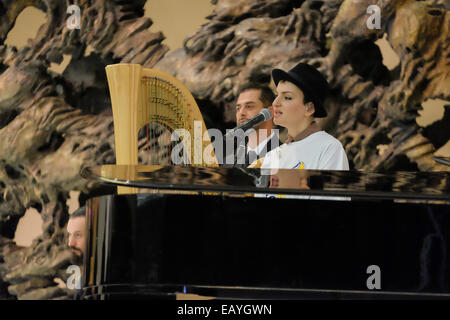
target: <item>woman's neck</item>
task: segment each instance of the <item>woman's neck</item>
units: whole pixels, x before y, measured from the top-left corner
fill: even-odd
[[[305,121],[301,123],[297,126],[288,128],[288,135],[294,138],[299,134],[308,128],[314,121],[314,119],[312,118],[307,118],[309,119],[305,119]]]

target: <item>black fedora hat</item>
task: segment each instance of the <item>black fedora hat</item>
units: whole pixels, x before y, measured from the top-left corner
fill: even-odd
[[[329,86],[327,81],[319,71],[313,67],[305,63],[299,63],[287,72],[280,69],[276,69],[272,70],[272,75],[275,85],[277,86],[279,81],[282,80],[288,81],[294,84],[302,90],[305,96],[307,96],[311,98],[315,108],[314,117],[321,118],[326,117],[327,113],[323,104],[325,98],[329,91]]]

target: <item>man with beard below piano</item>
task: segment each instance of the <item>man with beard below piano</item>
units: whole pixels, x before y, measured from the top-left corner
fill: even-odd
[[[83,260],[86,253],[86,218],[85,214],[86,210],[84,206],[71,213],[67,226],[67,230],[69,238],[68,242],[68,246],[71,248],[72,252],[71,264],[79,266],[82,271],[83,265]],[[81,276],[82,272],[81,270],[76,287],[81,288]],[[75,299],[77,299],[80,292],[75,292]]]

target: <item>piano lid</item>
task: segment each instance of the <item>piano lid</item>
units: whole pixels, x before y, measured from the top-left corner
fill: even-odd
[[[175,166],[124,165],[103,165],[103,166],[83,168],[80,173],[82,177],[96,182],[116,185],[149,189],[187,191],[226,194],[241,194],[268,197],[274,196],[285,197],[311,197],[316,196],[343,197],[337,200],[355,200],[359,198],[388,199],[416,201],[436,201],[450,204],[450,172],[407,172],[375,173],[356,171],[303,170],[287,169],[280,169],[276,170],[240,168]]]

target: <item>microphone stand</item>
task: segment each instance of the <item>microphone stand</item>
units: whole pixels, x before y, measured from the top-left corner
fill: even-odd
[[[246,149],[246,141],[247,137],[245,137],[241,142],[236,149],[235,160],[234,158],[234,163],[233,167],[240,167],[245,166]],[[239,164],[238,160],[239,160],[243,157],[244,162],[241,164]]]
[[[241,142],[237,148],[236,147],[236,152],[234,160],[233,168],[236,168],[243,172],[247,175],[252,177],[254,179],[254,183],[257,188],[265,188],[269,186],[270,175],[264,174],[262,170],[256,171],[257,169],[248,168],[244,160],[244,164],[238,164],[238,160],[243,153],[245,159],[247,148],[246,148],[248,136],[246,136]]]

